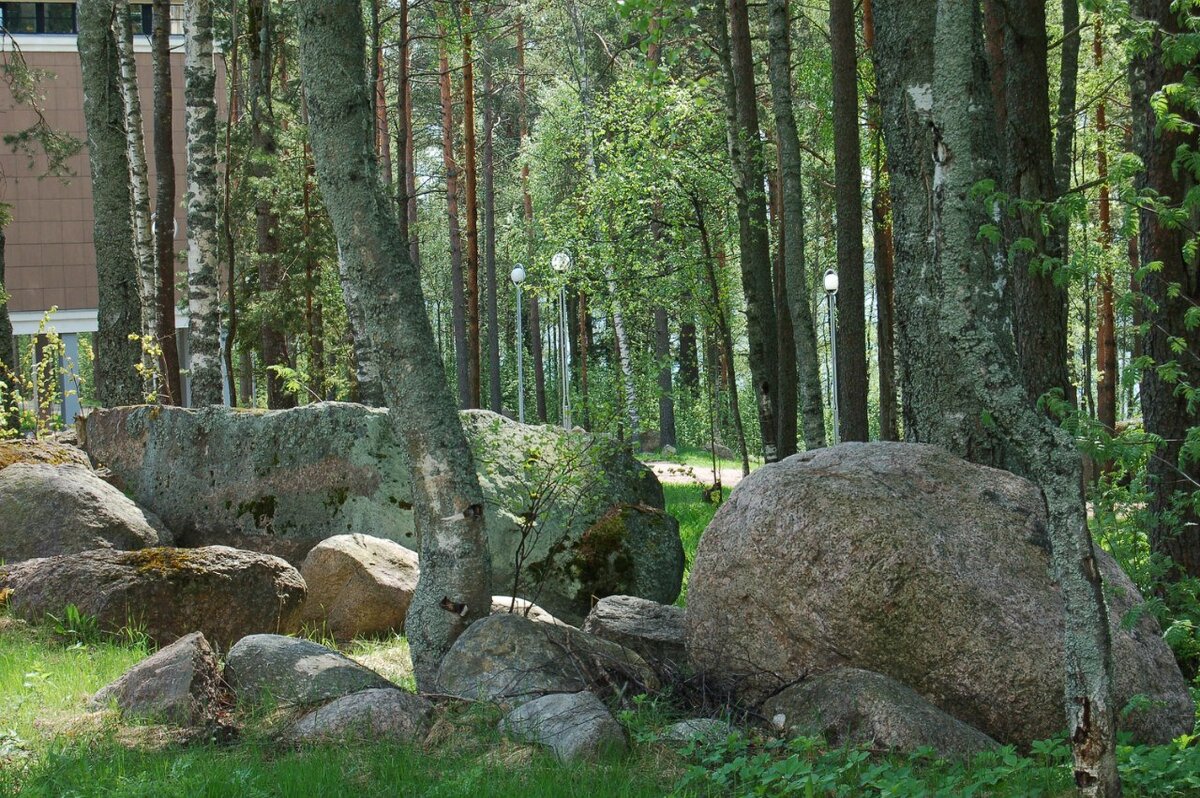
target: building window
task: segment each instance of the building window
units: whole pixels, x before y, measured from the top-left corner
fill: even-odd
[[[29,2],[8,2],[0,4],[0,20],[8,34],[18,34],[37,33],[37,7],[42,4]]]
[[[72,34],[76,32],[76,7],[74,3],[45,3],[43,10],[43,23],[41,32],[49,34]]]
[[[0,22],[9,34],[74,34],[76,30],[76,11],[74,2],[2,2],[0,6]]]
[[[152,36],[153,31],[153,6],[149,3],[130,3],[130,14],[134,35]],[[171,36],[184,36],[184,10],[183,5],[171,4],[169,16],[170,22],[169,32]]]

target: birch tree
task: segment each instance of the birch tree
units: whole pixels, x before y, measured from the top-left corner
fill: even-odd
[[[216,79],[213,58],[213,13],[211,0],[187,0],[185,11],[186,38],[185,49],[185,89],[187,170],[188,283],[191,401],[193,406],[220,404],[224,401],[220,359],[220,306],[218,293],[219,243],[217,192],[217,138],[215,91]]]
[[[414,494],[414,519],[421,541],[421,576],[405,623],[419,689],[434,689],[438,664],[466,625],[490,614],[490,567],[482,496],[467,443],[445,377],[426,311],[417,271],[410,260],[391,205],[378,181],[376,157],[370,145],[373,120],[366,77],[365,36],[359,0],[301,0],[297,5],[302,76],[309,102],[310,130],[319,185],[345,258],[347,279],[357,287],[370,344],[377,354],[397,439],[406,441]]]

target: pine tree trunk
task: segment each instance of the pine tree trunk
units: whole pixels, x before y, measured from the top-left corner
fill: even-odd
[[[160,401],[166,404],[183,404],[183,399],[175,321],[175,238],[176,179],[172,121],[173,101],[170,58],[170,0],[154,0],[152,37],[154,100],[154,155],[156,171],[156,189],[154,222],[157,316],[161,357],[162,385],[159,392]]]
[[[498,310],[498,284],[496,254],[495,187],[494,173],[493,130],[495,123],[495,102],[493,81],[490,63],[485,63],[483,127],[484,131],[483,159],[484,185],[484,254],[487,295],[489,386],[489,406],[492,411],[498,413],[502,412],[502,404],[499,315]]]
[[[1109,623],[1086,517],[1079,455],[1070,436],[1032,408],[1024,389],[1011,330],[1011,311],[999,289],[1008,266],[980,241],[979,228],[993,218],[993,211],[972,194],[979,181],[995,171],[995,118],[986,78],[980,9],[976,5],[952,0],[876,0],[877,33],[875,54],[894,189],[897,294],[905,319],[897,329],[907,365],[903,393],[911,411],[905,433],[910,439],[939,444],[966,458],[1001,466],[1032,479],[1041,489],[1046,502],[1053,571],[1064,598],[1065,706],[1074,753],[1076,781],[1084,795],[1115,796],[1121,792],[1116,770]]]
[[[697,333],[697,327],[694,321],[686,320],[680,323],[678,353],[680,383],[691,400],[697,396],[700,386],[700,372]],[[684,304],[685,309],[694,307],[690,294]],[[687,314],[692,315],[689,309]]]
[[[410,242],[410,259],[416,264],[416,258],[411,255],[412,230],[413,220],[410,215],[409,200],[409,182],[410,166],[408,154],[412,129],[408,111],[409,95],[411,90],[409,74],[410,64],[409,15],[409,0],[400,0],[397,25],[397,64],[398,74],[397,78],[396,137],[397,150],[395,187],[396,191],[397,215],[400,234],[404,240]]]
[[[539,422],[546,423],[547,415],[544,362],[539,302],[538,296],[531,290],[528,294],[529,334],[534,371],[536,415]],[[523,148],[528,136],[528,103],[526,89],[524,18],[518,14],[516,25],[516,55],[518,76],[519,128],[518,149]],[[529,189],[529,165],[523,158],[521,168],[521,180],[528,263],[531,266],[535,253],[535,238],[532,199]]]
[[[470,0],[463,0],[460,25],[463,31],[463,131],[466,228],[466,244],[465,261],[467,370],[469,399],[466,407],[475,408],[481,407],[481,342],[479,288],[479,251],[476,148],[474,78],[474,54],[472,46],[473,23]]]
[[[794,329],[789,309],[788,292],[785,257],[787,246],[783,206],[781,169],[777,168],[771,176],[769,183],[770,203],[773,226],[776,232],[776,250],[773,260],[773,279],[774,301],[777,310],[777,344],[779,355],[778,365],[777,418],[777,455],[780,460],[798,452],[798,406],[797,361]]]
[[[234,353],[237,341],[238,316],[237,311],[237,252],[231,208],[233,196],[233,183],[231,175],[234,169],[233,154],[233,132],[239,118],[242,93],[241,88],[242,79],[240,61],[240,0],[230,0],[229,14],[230,18],[231,51],[227,69],[229,84],[229,107],[226,121],[224,146],[225,158],[222,181],[221,231],[224,244],[225,268],[225,290],[228,304],[227,319],[227,331],[222,353],[228,385],[231,407],[239,407],[239,394],[245,398],[235,377]]]
[[[1062,0],[1062,11],[1064,38],[1060,45],[1060,76],[1054,161],[1056,186],[1060,195],[1068,191],[1071,185],[1071,170],[1076,128],[1079,54],[1081,46],[1079,0]],[[1064,246],[1068,243],[1064,235]],[[1064,248],[1064,258],[1068,255]]]
[[[198,407],[223,404],[223,385],[220,361],[220,307],[218,293],[219,239],[217,208],[217,142],[215,88],[216,82],[213,58],[213,14],[211,0],[186,0],[185,93],[187,144],[187,184],[188,271],[191,404]]]
[[[1113,281],[1112,271],[1103,265],[1096,281],[1100,290],[1096,339],[1096,365],[1099,372],[1096,389],[1096,418],[1111,432],[1116,428],[1117,366]],[[1100,182],[1099,208],[1098,213],[1102,248],[1106,251],[1112,248],[1115,242],[1111,216],[1111,188],[1108,182],[1107,137],[1108,131],[1106,101],[1102,97],[1097,104],[1095,115],[1096,132],[1098,140],[1096,152],[1097,164],[1097,177]],[[1093,58],[1097,69],[1103,65],[1103,25],[1100,15],[1096,14],[1094,20]]]
[[[462,265],[462,249],[458,210],[458,170],[454,155],[454,125],[450,70],[448,55],[445,45],[445,33],[443,30],[440,58],[440,94],[442,110],[442,146],[446,185],[447,213],[449,228],[451,275],[452,317],[458,399],[459,407],[466,408],[472,407],[468,368],[468,343],[466,323],[466,303]]]
[[[833,111],[838,274],[840,283],[837,298],[837,361],[838,411],[841,441],[867,441],[869,434],[867,406],[868,384],[864,307],[865,297],[862,198],[862,175],[857,84],[858,77],[854,0],[830,0],[830,26],[833,85]]]
[[[115,37],[112,28],[115,11],[113,0],[82,0],[78,5],[78,39],[94,212],[94,237],[99,297],[95,371],[96,399],[106,408],[143,402],[138,366],[141,361],[141,347],[129,337],[141,333],[142,310],[138,293],[138,263],[133,249],[132,214],[129,161],[125,128],[125,113],[118,84],[119,67]]]
[[[776,333],[776,318],[766,211],[765,166],[758,115],[748,13],[745,0],[728,0],[728,12],[724,0],[717,0],[719,53],[726,76],[726,94],[729,135],[739,209],[739,245],[749,344],[749,359],[756,399],[765,462],[774,462],[778,459],[777,430],[778,351]]]
[[[1180,381],[1192,386],[1200,385],[1200,328],[1188,328],[1185,320],[1188,310],[1200,303],[1200,268],[1184,254],[1192,235],[1187,226],[1170,226],[1156,213],[1148,209],[1140,213],[1140,259],[1142,264],[1161,263],[1161,270],[1148,272],[1141,282],[1143,323],[1149,327],[1141,351],[1154,364],[1142,372],[1140,394],[1146,432],[1160,436],[1164,442],[1147,466],[1154,497],[1149,506],[1157,521],[1150,533],[1152,550],[1170,557],[1176,568],[1173,576],[1200,576],[1200,519],[1190,498],[1200,481],[1200,462],[1183,463],[1180,452],[1190,429],[1200,424],[1200,420],[1175,382],[1165,379],[1156,367],[1175,362],[1181,371]],[[1195,152],[1198,145],[1194,132],[1159,130],[1151,99],[1165,85],[1181,82],[1185,71],[1195,64],[1167,65],[1164,58],[1164,39],[1181,31],[1169,0],[1140,0],[1132,4],[1135,15],[1158,25],[1148,51],[1131,61],[1131,78],[1135,148],[1145,167],[1138,180],[1138,189],[1151,189],[1177,206],[1196,185],[1191,168],[1175,164],[1182,145]],[[1196,124],[1194,111],[1171,106],[1171,112],[1184,114],[1187,121]],[[1172,348],[1172,341],[1182,341],[1185,351],[1179,353]]]
[[[439,360],[417,273],[377,177],[377,164],[368,146],[372,121],[366,85],[344,76],[365,75],[365,40],[359,0],[301,0],[297,5],[303,79],[309,97],[312,141],[321,191],[347,260],[349,279],[356,285],[373,351],[377,351],[396,439],[406,441],[413,489],[414,520],[421,542],[421,575],[405,624],[419,690],[435,690],[438,665],[465,626],[491,613],[490,565],[482,496],[467,443]]]
[[[770,54],[769,58],[772,99],[778,138],[784,225],[783,245],[788,297],[787,307],[780,306],[780,313],[790,313],[792,323],[798,371],[801,412],[806,450],[823,448],[826,444],[823,397],[821,390],[816,332],[809,302],[809,283],[805,261],[805,222],[802,157],[792,104],[788,0],[771,0],[768,4]]]

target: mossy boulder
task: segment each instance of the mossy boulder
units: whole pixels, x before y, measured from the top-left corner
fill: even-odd
[[[0,440],[0,470],[14,464],[76,465],[86,468],[91,468],[87,454],[77,447],[46,440],[23,440]]]
[[[142,503],[157,512],[185,546],[220,544],[277,554],[298,565],[313,546],[334,535],[361,534],[392,540],[417,551],[405,441],[394,438],[387,411],[342,403],[321,403],[287,411],[249,412],[216,407],[200,409],[132,407],[93,411],[84,424],[83,444],[93,459],[111,469],[115,481]],[[664,510],[663,492],[655,476],[617,441],[547,426],[522,425],[484,410],[461,414],[485,497],[495,592],[530,599],[568,623],[581,623],[595,597],[624,593],[670,604],[678,595],[685,563],[677,523]]]
[[[154,644],[165,645],[196,630],[214,645],[225,649],[246,635],[263,632],[293,631],[307,590],[299,573],[281,558],[219,546],[194,549],[154,548],[131,551],[105,549],[23,562],[0,567],[0,593],[9,590],[7,602],[13,614],[37,622],[49,615],[63,617],[65,608],[73,603],[83,615],[96,619],[100,630],[117,633],[127,629],[143,632]]]
[[[309,640],[273,634],[254,634],[241,639],[229,650],[224,673],[224,680],[234,692],[239,703],[249,705],[267,702],[285,706],[311,706],[370,689],[395,688],[393,684],[383,677],[339,652]]]

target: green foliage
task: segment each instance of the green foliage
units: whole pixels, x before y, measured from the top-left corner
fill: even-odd
[[[80,365],[67,360],[63,341],[52,325],[53,316],[58,310],[53,306],[45,313],[40,321],[36,340],[41,340],[40,357],[35,361],[35,348],[31,344],[22,348],[16,372],[11,372],[0,362],[0,439],[21,437],[28,435],[39,439],[64,427],[62,416],[56,411],[68,395],[78,395],[83,389]],[[90,348],[80,346],[81,358],[87,357],[90,361]],[[73,386],[64,391],[63,382]]]

